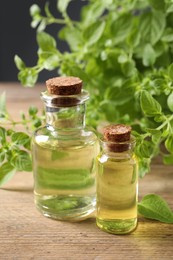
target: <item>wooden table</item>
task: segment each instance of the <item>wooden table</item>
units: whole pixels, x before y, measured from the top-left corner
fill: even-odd
[[[91,218],[85,221],[77,223],[69,223],[52,220],[42,216],[36,209],[33,200],[33,182],[32,173],[19,172],[15,176],[7,185],[0,189],[0,260],[9,259],[16,260],[20,259],[24,260],[31,259],[37,260],[46,259],[54,260],[52,259],[102,260],[127,259],[152,260],[161,259],[159,260],[173,259],[173,225],[169,224],[165,224],[140,218],[136,231],[129,235],[112,235],[99,230],[96,226],[94,218]],[[167,201],[173,210],[173,166],[164,166],[158,162],[152,165],[151,173],[146,176],[140,181],[139,190],[140,198],[147,193],[154,193],[162,195]],[[37,86],[33,89],[26,89],[18,84],[8,84],[0,83],[0,94],[5,90],[7,94],[8,109],[15,119],[18,119],[20,110],[26,111],[31,104],[38,106],[41,110],[42,104],[39,98],[40,91],[43,90],[44,86]]]

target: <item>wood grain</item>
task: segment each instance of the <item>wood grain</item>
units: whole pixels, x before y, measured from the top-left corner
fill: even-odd
[[[22,172],[17,174],[7,185],[0,189],[0,259],[12,259],[16,260],[20,259],[49,260],[55,259],[104,260],[124,259],[157,260],[173,259],[173,225],[169,224],[165,224],[140,218],[137,229],[131,235],[112,235],[99,230],[96,226],[94,217],[82,222],[74,223],[63,222],[52,220],[42,216],[35,208],[33,196],[33,182],[32,173],[28,173]],[[140,198],[147,193],[155,193],[163,196],[167,201],[173,210],[173,166],[165,166],[156,161],[153,165],[150,173],[142,180],[140,180],[139,191]],[[45,86],[38,86],[33,89],[25,89],[17,84],[8,84],[0,83],[0,95],[5,89],[7,93],[8,107],[13,116],[17,119],[20,108],[24,111],[32,104],[43,108],[39,98],[39,93]]]

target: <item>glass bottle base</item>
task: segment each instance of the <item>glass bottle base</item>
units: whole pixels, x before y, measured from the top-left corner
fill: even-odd
[[[95,197],[86,197],[68,196],[46,195],[42,196],[38,195],[35,195],[35,203],[37,208],[44,216],[52,218],[57,220],[75,222],[83,220],[90,216],[95,210],[96,200],[95,202]]]
[[[126,220],[120,219],[110,219],[112,220],[104,219],[106,220],[98,219],[97,217],[96,222],[97,226],[102,230],[109,233],[116,234],[127,234],[135,230],[137,226],[137,218],[127,219]]]

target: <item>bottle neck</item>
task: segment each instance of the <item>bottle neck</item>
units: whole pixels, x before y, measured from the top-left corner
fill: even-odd
[[[69,129],[67,130],[74,129],[80,129],[84,127],[85,125],[85,103],[83,103],[78,105],[69,107],[54,107],[46,106],[46,124],[55,128],[60,129]]]
[[[102,139],[100,139],[100,143],[102,152],[103,153],[109,156],[109,157],[113,157],[121,159],[127,159],[133,156],[134,152],[135,142],[135,138],[133,137],[128,141],[119,143],[117,142],[113,142],[105,141]]]

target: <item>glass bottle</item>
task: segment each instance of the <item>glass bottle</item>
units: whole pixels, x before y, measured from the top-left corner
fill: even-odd
[[[34,185],[35,202],[36,206],[45,216],[60,220],[75,221],[82,220],[92,213],[95,209],[96,200],[95,195],[95,159],[99,151],[99,144],[96,134],[89,128],[85,127],[85,102],[89,97],[88,92],[82,89],[82,82],[79,78],[71,77],[58,77],[46,81],[48,91],[41,93],[41,99],[44,101],[46,110],[46,125],[35,132],[33,139],[32,149],[33,153]]]
[[[100,140],[101,146],[101,151],[97,158],[97,173],[96,177],[97,185],[96,189],[97,191],[97,209],[96,222],[98,227],[107,232],[115,234],[125,234],[134,230],[137,225],[137,207],[138,185],[138,172],[137,161],[133,151],[135,144],[135,139],[130,136],[131,128],[127,126],[118,124],[120,125],[113,125],[107,126],[104,130],[104,137]]]

